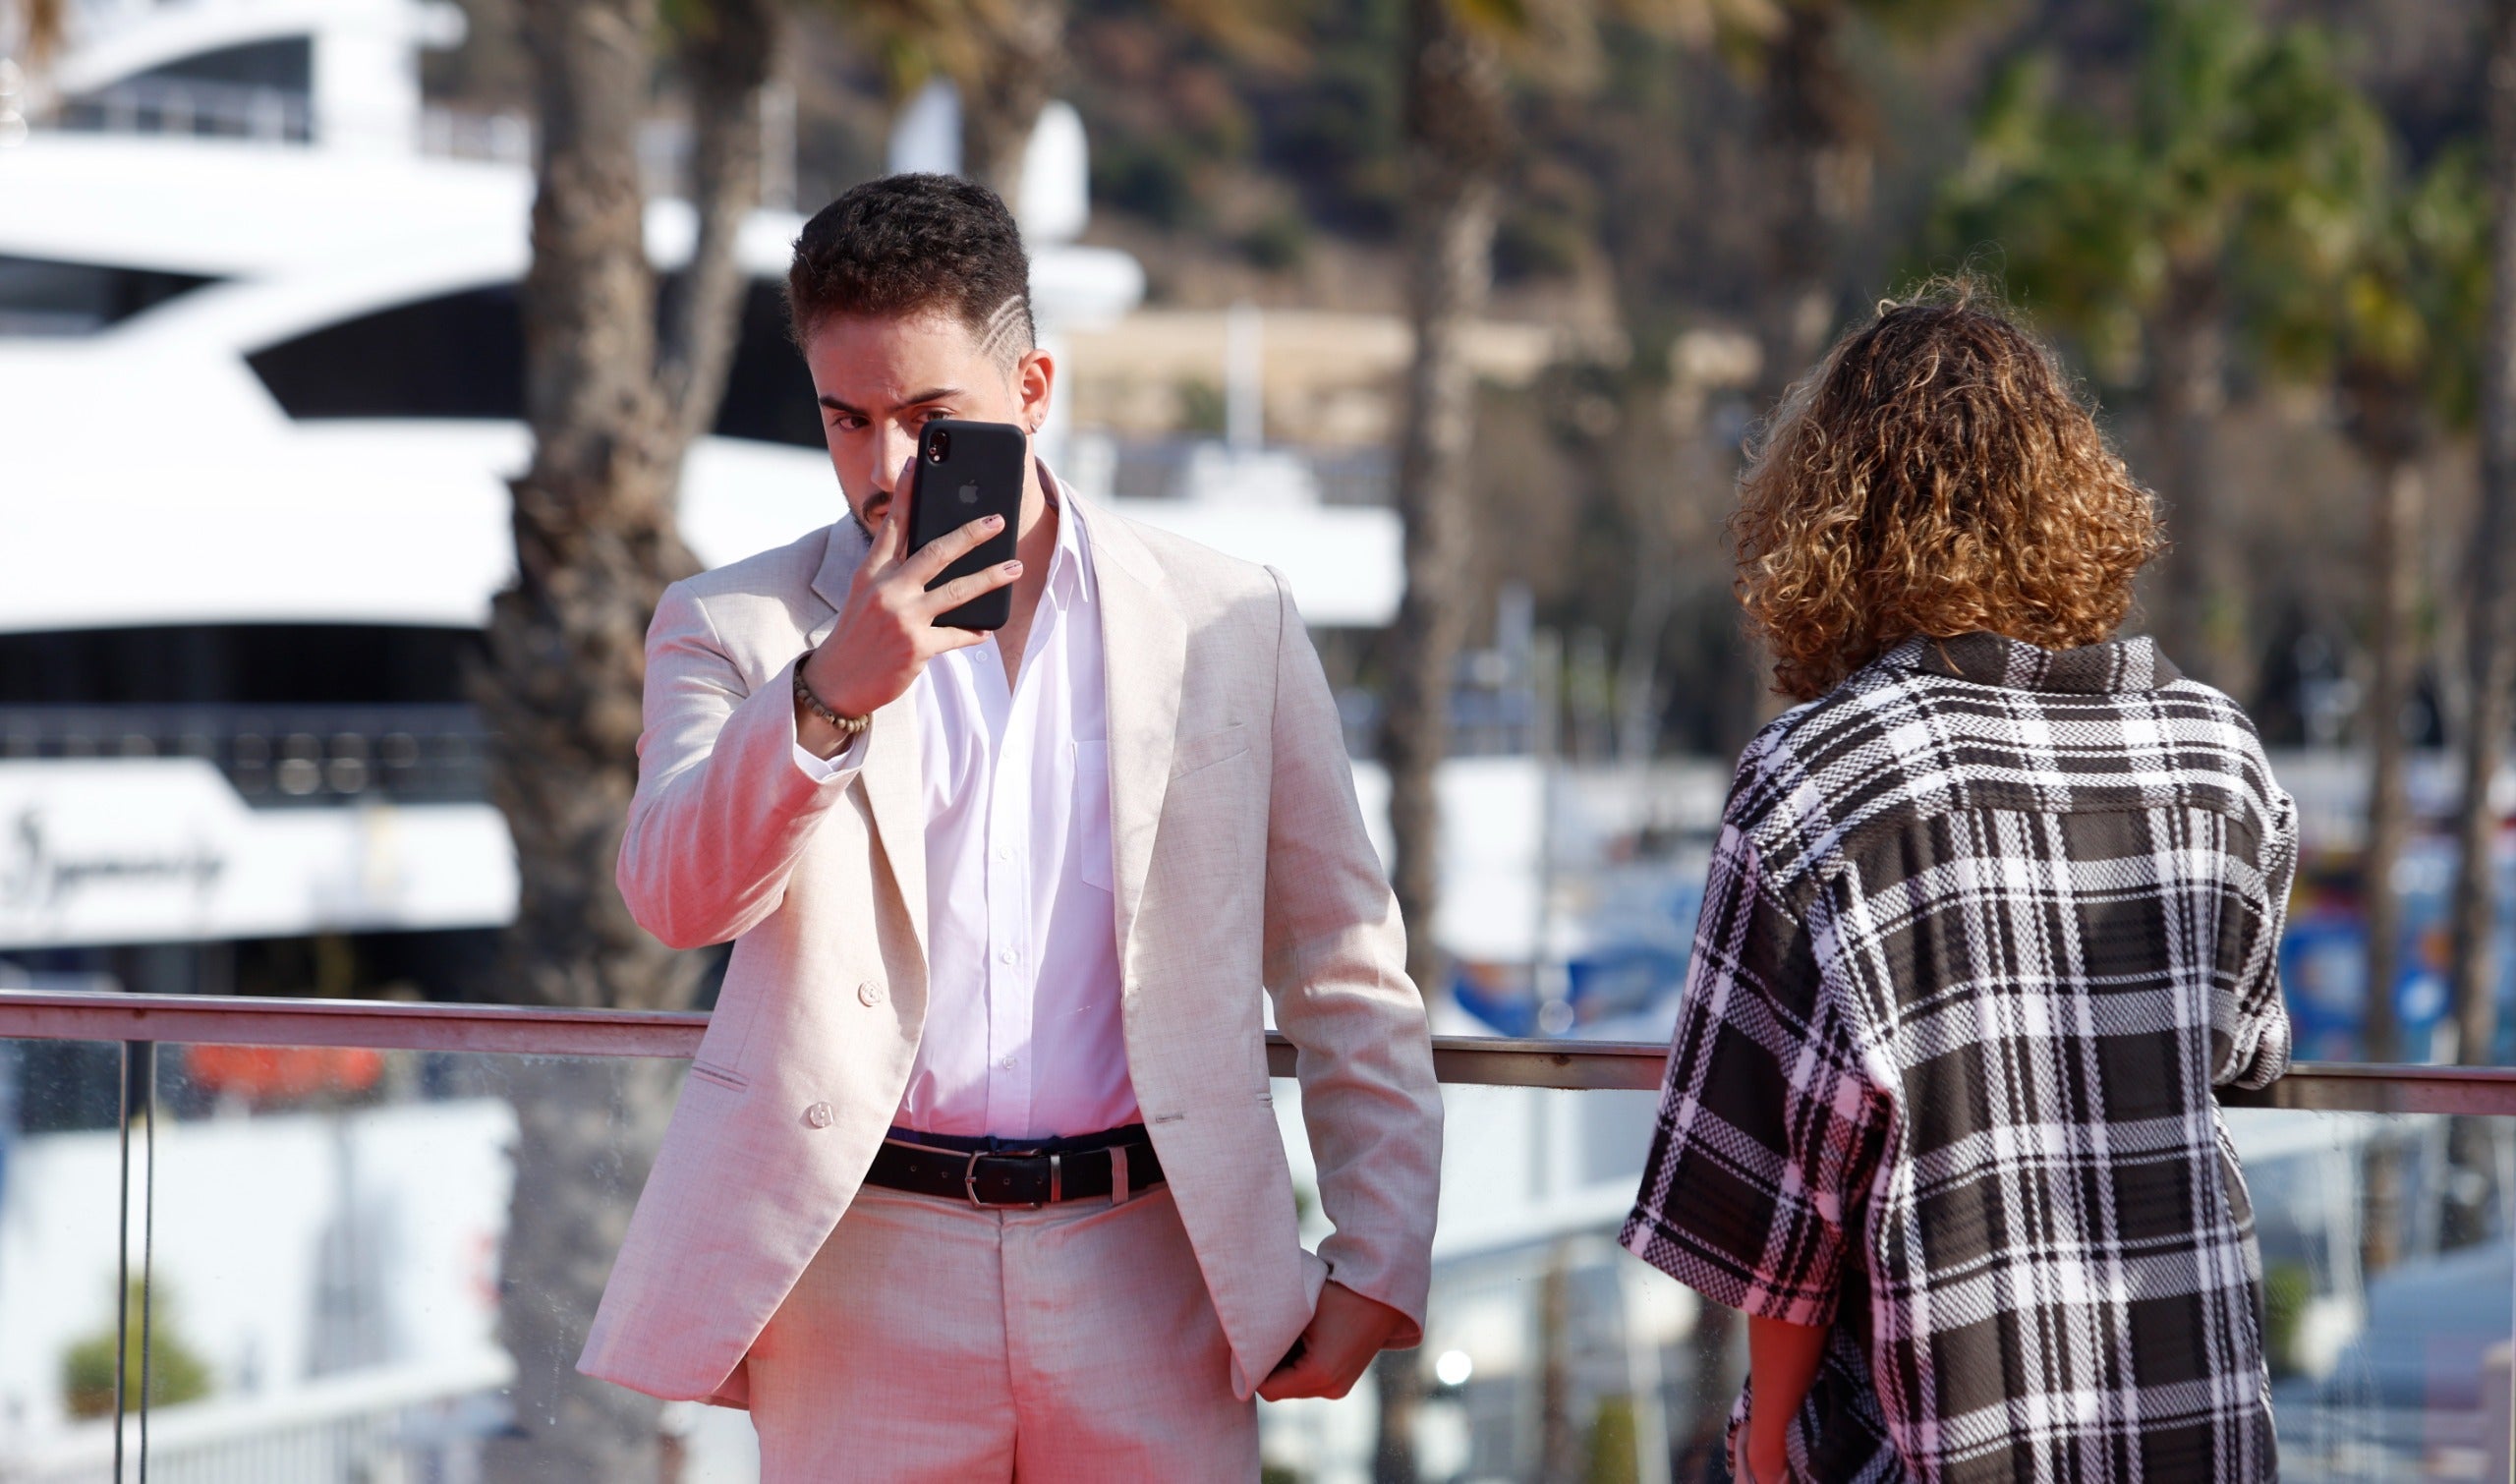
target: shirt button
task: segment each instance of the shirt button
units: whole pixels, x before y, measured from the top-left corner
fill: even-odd
[[[1000,1063],[1001,1068],[1008,1071],[1014,1069],[1016,1062],[1016,1057],[1007,1055]]]
[[[1012,854],[1011,848],[1005,845],[998,845],[995,854],[1000,861],[1010,861]]]
[[[817,1129],[829,1127],[834,1120],[834,1112],[829,1104],[825,1101],[813,1103],[805,1112],[805,1117],[808,1124]]]
[[[1001,952],[1000,958],[1002,963],[1009,965],[1017,962],[1019,956],[1016,951],[1008,948]]]
[[[878,984],[869,981],[860,984],[857,990],[857,997],[862,1004],[869,1007],[879,1005],[885,998],[883,988]]]

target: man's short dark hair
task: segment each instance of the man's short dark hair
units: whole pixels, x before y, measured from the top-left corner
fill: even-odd
[[[937,312],[958,318],[991,356],[1009,366],[1034,345],[1035,328],[1030,308],[1028,259],[1014,218],[995,191],[974,182],[937,174],[897,174],[854,186],[811,218],[796,241],[786,288],[791,331],[799,346],[828,318],[846,316],[895,317]]]

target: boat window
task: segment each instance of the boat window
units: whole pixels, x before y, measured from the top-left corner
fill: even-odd
[[[522,339],[513,286],[491,285],[409,303],[326,326],[250,355],[249,364],[289,416],[296,419],[389,418],[515,420],[523,415]]]
[[[228,46],[182,57],[136,75],[141,80],[199,83],[273,89],[303,93],[312,90],[312,44],[310,36],[301,35]]]
[[[255,353],[248,362],[288,415],[296,419],[374,418],[519,419],[523,416],[522,336],[515,289],[497,284],[418,301],[320,328]],[[776,284],[756,279],[749,287],[725,396],[713,431],[723,436],[822,448],[824,442],[815,393],[801,358],[787,338],[782,295]]]
[[[185,56],[63,100],[58,124],[67,130],[114,133],[165,133],[307,142],[313,138],[311,38],[301,35],[229,46]]]
[[[458,704],[469,700],[467,674],[483,658],[483,637],[479,630],[379,624],[236,623],[231,624],[156,625],[0,634],[0,709],[29,706]]]
[[[210,277],[106,264],[0,255],[0,336],[85,335],[93,333],[212,281]]]
[[[717,435],[824,449],[826,441],[816,393],[803,359],[789,338],[782,289],[773,283],[754,279],[746,298],[740,336],[729,370],[725,393],[714,429]]]

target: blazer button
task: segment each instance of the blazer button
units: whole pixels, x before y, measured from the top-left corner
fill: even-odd
[[[834,1120],[834,1113],[830,1105],[825,1101],[815,1103],[806,1110],[805,1118],[809,1125],[817,1129],[829,1127]]]
[[[857,997],[862,1004],[869,1007],[881,1004],[885,998],[883,989],[879,984],[868,981],[860,984],[857,990]]]

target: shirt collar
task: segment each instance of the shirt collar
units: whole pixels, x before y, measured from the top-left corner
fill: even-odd
[[[1889,648],[1875,663],[2003,688],[2073,694],[2111,694],[2156,689],[2184,678],[2151,638],[2144,636],[2055,652],[1987,631],[1941,638],[1912,636]]]
[[[1058,512],[1057,536],[1044,596],[1063,609],[1080,600],[1088,600],[1092,591],[1089,547],[1081,528],[1082,522],[1070,493],[1042,461],[1038,469],[1044,494]]]

